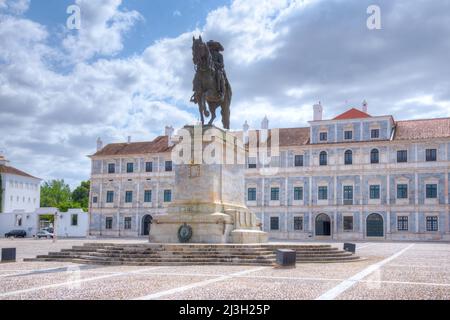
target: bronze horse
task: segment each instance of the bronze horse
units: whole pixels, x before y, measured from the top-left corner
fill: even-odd
[[[191,102],[198,103],[202,126],[203,124],[204,126],[205,118],[211,116],[211,118],[207,125],[212,125],[216,117],[216,111],[219,106],[221,107],[222,124],[224,129],[230,129],[230,109],[232,94],[231,87],[225,75],[225,91],[222,97],[219,91],[218,85],[215,77],[216,73],[212,56],[207,44],[203,42],[201,35],[198,40],[194,36],[192,49],[193,53],[193,61],[195,66],[196,72],[193,82],[193,86],[194,94],[191,99]],[[206,108],[206,102],[208,104],[209,112]]]

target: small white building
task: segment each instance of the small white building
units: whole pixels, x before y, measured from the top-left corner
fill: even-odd
[[[48,226],[53,227],[58,237],[63,238],[82,238],[87,236],[89,225],[89,215],[81,209],[69,209],[68,212],[61,212],[56,208],[39,208],[31,213],[27,213],[24,211],[15,211],[11,213],[0,213],[0,236],[3,236],[4,234],[13,230],[22,230],[26,231],[28,237],[33,237],[41,229],[42,223],[42,217],[51,216],[56,216],[55,222],[53,222]]]
[[[0,154],[0,213],[11,212],[18,210],[26,212],[33,212],[40,207],[40,185],[41,179],[35,177],[11,166],[9,166],[9,161],[4,156]]]

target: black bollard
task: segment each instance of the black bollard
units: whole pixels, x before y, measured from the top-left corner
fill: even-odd
[[[2,263],[11,262],[16,262],[16,248],[2,248],[1,251],[1,261]]]

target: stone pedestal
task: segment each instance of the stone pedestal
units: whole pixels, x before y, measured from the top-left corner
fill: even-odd
[[[192,236],[189,242],[196,243],[259,243],[267,241],[267,233],[260,231],[260,225],[255,216],[245,205],[245,184],[244,180],[245,158],[245,151],[243,147],[234,136],[214,126],[185,126],[179,133],[179,141],[173,151],[172,158],[174,164],[175,178],[175,185],[173,201],[167,210],[167,214],[154,218],[150,234],[150,242],[163,243],[179,243],[178,233],[181,226],[186,225],[192,227]]]

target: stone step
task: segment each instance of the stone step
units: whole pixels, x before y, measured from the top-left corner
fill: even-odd
[[[83,260],[89,261],[93,263],[120,263],[128,265],[138,263],[165,263],[169,264],[176,263],[184,263],[188,265],[200,263],[229,264],[229,263],[236,264],[242,263],[249,264],[273,264],[276,260],[262,259],[244,259],[246,260],[238,259],[225,259],[227,258],[219,259],[198,258],[194,259],[138,259],[126,260],[114,259],[102,260],[100,261],[95,259],[81,258]]]
[[[254,254],[254,255],[249,254],[243,255],[231,255],[223,253],[219,253],[212,255],[213,254],[208,255],[188,254],[175,254],[169,253],[161,255],[160,254],[148,255],[129,255],[125,254],[119,255],[105,255],[96,253],[86,254],[90,256],[105,258],[123,258],[132,259],[137,258],[135,259],[148,258],[155,258],[178,257],[186,258],[191,257],[208,257],[212,258],[227,257],[233,257],[245,259],[249,259],[253,257],[268,256],[276,256],[270,253],[263,255],[258,255]]]
[[[74,262],[105,265],[197,265],[201,264],[220,265],[271,265],[275,263],[277,249],[292,249],[297,251],[297,263],[320,263],[358,261],[359,257],[330,245],[289,245],[265,244],[243,245],[234,244],[230,245],[224,244],[146,244],[122,244],[100,243],[88,243],[81,246],[74,246],[70,249],[64,249],[59,252],[51,252],[47,255],[39,255],[34,259],[30,259],[25,261],[55,261]]]
[[[121,262],[108,262],[108,261],[100,263],[98,262],[93,262],[85,260],[74,260],[73,263],[86,264],[98,265],[107,266],[163,266],[191,266],[195,265],[196,266],[227,265],[226,263],[222,262],[169,262],[171,263],[165,262],[129,262],[125,263]],[[246,266],[266,266],[268,267],[275,266],[275,262],[244,262],[238,261],[240,262],[233,262],[232,266],[233,265]]]
[[[112,254],[110,255],[119,254],[162,254],[166,253],[183,254],[187,253],[194,254],[214,254],[218,253],[237,254],[261,254],[274,253],[274,251],[268,250],[254,250],[256,251],[248,250],[243,251],[237,250],[211,250],[207,251],[191,250],[182,250],[173,251],[169,250],[159,251],[161,250],[155,251],[131,251],[127,250],[119,251],[101,250],[91,251],[104,254]],[[83,252],[82,250],[78,252]]]
[[[72,256],[90,257],[96,259],[163,259],[167,258],[169,259],[176,258],[174,259],[187,258],[202,258],[206,257],[211,259],[224,257],[229,258],[235,258],[250,259],[254,257],[258,258],[259,257],[268,257],[275,258],[276,256],[270,253],[263,255],[230,255],[226,254],[216,255],[191,255],[193,254],[175,255],[170,254],[162,255],[153,255],[125,256],[127,255],[121,256],[115,256],[99,255],[95,253],[90,254],[76,255]]]
[[[116,248],[121,250],[134,248],[139,249],[146,249],[150,248],[154,249],[159,248],[165,249],[164,248],[172,250],[180,248],[213,248],[224,249],[228,248],[249,249],[255,249],[259,248],[264,249],[274,250],[278,248],[289,248],[306,249],[311,248],[315,249],[324,248],[335,248],[330,245],[292,245],[288,244],[284,245],[268,245],[264,244],[244,245],[216,244],[218,245],[210,244],[168,244],[164,245],[152,244],[107,244],[99,245],[91,244],[87,243],[82,246],[74,246],[74,248],[90,248],[94,249],[107,248]]]

